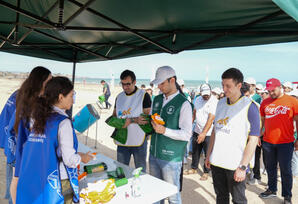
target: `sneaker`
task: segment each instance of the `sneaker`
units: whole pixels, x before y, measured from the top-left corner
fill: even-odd
[[[259,197],[264,198],[269,198],[276,197],[276,192],[272,192],[271,190],[267,189],[267,190],[259,195]]]
[[[286,197],[288,196],[284,197],[284,204],[292,204],[291,199],[291,197]]]

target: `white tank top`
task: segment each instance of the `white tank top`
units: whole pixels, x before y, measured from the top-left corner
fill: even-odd
[[[214,125],[215,136],[215,140],[212,152],[210,156],[210,161],[212,165],[220,167],[225,169],[234,170],[238,168],[243,157],[244,152],[247,142],[250,129],[250,124],[248,120],[248,110],[252,101],[250,98],[243,96],[236,103],[229,105],[226,97],[220,100],[218,103],[215,116]],[[249,163],[253,166],[255,164]],[[254,159],[251,160],[254,161]]]
[[[130,95],[126,95],[125,92],[121,92],[117,97],[116,104],[116,114],[118,118],[129,118],[141,116],[139,115],[143,113],[143,101],[145,93],[145,91],[140,89],[137,89],[137,90],[134,94]],[[139,125],[135,123],[131,123],[128,127],[127,126],[128,132],[127,140],[125,144],[122,144],[115,140],[114,141],[116,145],[125,146],[141,146],[144,142],[145,136],[145,132],[141,129]]]

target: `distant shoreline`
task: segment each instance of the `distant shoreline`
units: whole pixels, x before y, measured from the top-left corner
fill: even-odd
[[[92,77],[88,77],[76,76],[75,79],[74,83],[81,84],[97,84],[99,85],[101,80],[105,80],[108,84],[115,86],[120,86],[120,79],[115,77],[114,81],[112,78],[103,78],[99,77],[99,78]],[[12,79],[23,80],[25,79],[29,76],[29,72],[16,72],[0,71],[0,78]],[[184,80],[185,86],[186,87],[190,89],[198,89],[201,84],[205,83],[205,81],[203,80]],[[148,87],[150,83],[150,79],[137,79],[137,86],[141,86],[143,84]],[[221,81],[211,80],[208,81],[212,88],[217,87],[221,87]],[[52,75],[57,76],[65,76],[72,80],[72,75],[67,74],[55,73]],[[265,85],[265,82],[257,82],[263,84],[261,85]]]

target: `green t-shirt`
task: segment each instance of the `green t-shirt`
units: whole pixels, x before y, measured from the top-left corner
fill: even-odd
[[[252,96],[252,99],[259,104],[261,104],[262,99],[260,95],[256,93]]]

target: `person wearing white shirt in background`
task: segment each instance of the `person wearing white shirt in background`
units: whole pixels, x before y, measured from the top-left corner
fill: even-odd
[[[183,95],[183,93],[179,93],[178,89],[178,85],[176,81],[176,74],[174,69],[168,66],[164,66],[157,69],[155,78],[152,83],[157,84],[162,93],[154,98],[152,106],[152,114],[158,113],[166,124],[162,125],[152,121],[152,125],[155,131],[152,135],[151,140],[149,161],[150,171],[151,175],[166,181],[177,186],[177,190],[180,191],[180,177],[183,157],[185,153],[185,149],[188,141],[189,141],[192,134],[192,110],[190,102]],[[173,195],[168,198],[170,204],[182,204],[180,192],[176,193],[178,194]],[[164,203],[163,199],[160,203]]]
[[[195,127],[193,134],[192,145],[192,158],[191,169],[187,170],[184,174],[193,174],[197,172],[200,156],[203,149],[206,157],[207,150],[209,143],[209,139],[212,131],[214,118],[215,118],[215,113],[218,100],[215,96],[211,94],[211,89],[210,85],[205,83],[200,86],[200,96],[196,100],[194,104],[193,121],[196,120]],[[204,172],[200,180],[207,180],[210,169],[204,165]]]

